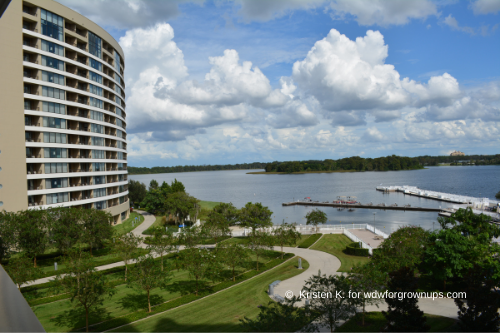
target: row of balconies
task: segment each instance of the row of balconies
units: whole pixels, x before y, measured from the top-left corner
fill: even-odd
[[[128,201],[128,195],[125,195],[120,204],[120,198],[117,198],[106,200],[106,207],[102,208],[98,207],[96,203],[92,203],[81,205],[76,205],[73,207],[80,208],[84,208],[88,209],[92,208],[103,209],[110,208],[126,202]],[[30,207],[43,206],[46,201],[46,195],[35,195],[28,197],[28,206]],[[76,192],[70,192],[68,202],[78,201],[83,200],[91,199],[94,197]]]
[[[88,57],[86,54],[82,53],[72,49],[65,48],[65,57],[71,60],[77,61],[84,65],[89,66]],[[24,45],[40,49],[40,43],[38,38],[30,36],[25,34],[23,37],[23,45]],[[85,43],[77,41],[75,37],[70,37],[70,40],[66,40],[66,43],[76,47],[83,51],[87,52],[86,41]],[[110,82],[114,82],[114,70],[108,67],[103,65],[102,71],[97,71],[98,74],[105,74],[110,81]],[[31,27],[37,23],[27,23],[22,26],[26,29],[33,31],[38,33],[38,30]],[[30,62],[40,63],[39,59],[35,59]],[[123,80],[121,80],[122,87],[125,88],[125,84]],[[108,60],[108,65],[114,68],[113,64],[109,64]],[[123,70],[121,69],[122,75],[123,77]],[[106,54],[106,58],[109,58]]]
[[[96,185],[100,185],[116,183],[126,181],[129,179],[126,175],[113,175],[109,176],[105,176],[106,182],[104,183],[93,183],[93,177],[69,177],[68,182],[68,186],[60,188],[71,188],[74,190],[75,187],[89,186]],[[46,179],[31,179],[27,181],[27,189],[31,191],[32,190],[46,190]],[[127,185],[120,185],[123,187],[127,190]]]
[[[94,172],[107,172],[120,171],[127,170],[127,166],[124,162],[122,167],[121,165],[123,163],[114,163],[108,162],[104,163],[105,165],[105,170],[93,170],[93,165],[90,163],[84,162],[86,163],[67,163],[68,167],[67,172],[71,173]],[[45,163],[27,163],[27,174],[40,175],[45,174]]]
[[[92,146],[92,141],[90,136],[79,135],[73,134],[66,134],[66,140],[65,144],[80,145],[85,145]],[[43,132],[27,131],[25,133],[25,141],[28,143],[36,142],[39,143],[49,143],[44,141],[44,136]],[[117,148],[126,150],[127,146],[125,142],[104,138],[104,146],[94,146],[98,149],[102,149],[102,147]],[[121,146],[118,146],[119,142]]]
[[[94,158],[92,155],[92,150],[97,150],[100,148],[96,145],[96,149],[87,149],[65,148],[60,148],[67,150],[67,156],[63,158],[76,159],[90,159]],[[26,158],[44,158],[44,147],[28,147],[26,150]],[[95,159],[120,160],[127,160],[127,154],[122,152],[123,158],[118,158],[118,152],[114,151],[104,151],[105,153],[103,157],[97,156],[96,155]],[[53,158],[55,163],[57,162],[57,158]]]

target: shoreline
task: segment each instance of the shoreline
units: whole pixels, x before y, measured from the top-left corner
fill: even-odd
[[[264,171],[256,172],[248,172],[245,174],[272,174],[276,175],[277,174],[283,175],[290,174],[308,174],[329,173],[349,173],[370,172],[379,172],[400,171],[406,171],[423,170],[427,169],[426,166],[425,168],[417,169],[392,170],[382,171],[376,170],[368,171],[346,170],[321,171],[310,171],[288,172],[268,172]]]

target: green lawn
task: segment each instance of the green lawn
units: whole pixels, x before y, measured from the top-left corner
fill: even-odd
[[[120,224],[113,227],[113,228],[118,238],[122,235],[130,232],[134,229],[144,221],[144,217],[140,214],[136,212],[132,212],[127,220],[124,221]],[[136,216],[138,219],[139,223],[135,223],[133,227],[131,222],[135,221]]]
[[[337,257],[341,262],[341,266],[338,271],[341,272],[349,272],[354,264],[363,264],[368,262],[371,258],[364,257],[354,256],[346,254],[343,251],[349,243],[353,243],[349,238],[342,234],[325,234],[315,245],[311,247],[311,249],[318,250],[331,254]]]
[[[357,314],[335,331],[337,332],[381,332],[386,324],[385,318],[381,312],[367,312],[365,319],[365,326],[361,326],[361,313]],[[457,320],[450,318],[436,315],[426,314],[427,322],[431,327],[429,332],[455,332],[459,330],[456,324]]]
[[[238,321],[246,316],[253,319],[257,317],[259,311],[258,306],[267,304],[270,300],[266,292],[268,285],[274,281],[287,279],[303,272],[297,269],[297,259],[294,258],[272,270],[240,284],[216,294],[182,307],[171,310],[164,313],[115,330],[119,332],[162,332],[166,331],[175,332],[227,332],[242,331]],[[309,265],[306,260],[302,260],[303,267],[308,269]]]
[[[221,202],[204,201],[200,201],[199,203],[202,210],[203,209],[212,210],[215,206],[221,203]]]
[[[159,227],[157,226],[162,226],[162,216],[156,216],[156,219],[154,223],[147,229],[143,232],[143,235],[152,235],[153,233],[154,228]],[[169,225],[168,227],[170,231],[174,232],[178,232],[178,228],[179,229],[177,226]]]

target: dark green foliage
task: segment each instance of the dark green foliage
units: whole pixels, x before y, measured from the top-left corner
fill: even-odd
[[[308,248],[314,244],[322,235],[321,233],[317,233],[315,234],[310,236],[298,245],[298,248]]]
[[[308,161],[278,162],[267,163],[265,167],[266,172],[283,172],[287,173],[309,171],[340,171],[344,170],[349,171],[392,171],[403,170],[422,169],[423,167],[418,159],[393,155],[392,156],[382,157],[373,159],[371,158],[362,158],[357,156],[335,160],[327,159],[323,161],[318,161],[312,160]]]
[[[18,287],[19,291],[21,285],[25,283],[33,281],[41,277],[42,275],[41,269],[33,266],[33,259],[25,256],[21,256],[16,258],[13,258],[9,261],[9,265],[5,266],[7,272],[13,281]]]
[[[318,209],[313,209],[313,210],[307,213],[305,217],[307,222],[306,223],[307,225],[311,225],[315,226],[316,230],[316,232],[318,231],[317,226],[318,228],[318,224],[324,224],[326,223],[328,219],[326,213]]]
[[[244,331],[253,332],[293,332],[298,331],[307,325],[308,325],[311,319],[304,307],[294,306],[299,300],[296,296],[291,299],[285,298],[285,303],[279,303],[270,301],[267,306],[259,306],[260,310],[258,317],[254,320],[248,318],[240,319],[241,324],[240,324]]]
[[[149,186],[149,190],[154,189],[158,189],[159,185],[157,181],[153,179],[150,182]]]
[[[468,160],[477,165],[496,165],[500,164],[500,153],[495,155],[476,155],[454,156],[423,156],[415,157],[418,161],[424,165],[436,166],[440,163],[448,163],[457,164],[458,161],[464,160]]]
[[[500,190],[495,196],[495,198],[500,200]]]
[[[213,208],[213,212],[215,212],[222,215],[226,219],[229,224],[229,225],[233,225],[238,221],[239,217],[239,213],[232,203],[220,203]]]
[[[499,279],[492,278],[490,272],[481,267],[476,266],[470,269],[465,279],[466,290],[466,297],[455,299],[455,303],[459,309],[458,315],[459,319],[459,327],[466,332],[498,332],[500,328],[500,316],[498,312],[500,305],[500,295],[497,289]]]
[[[417,291],[417,279],[414,275],[414,271],[406,266],[389,274],[390,278],[388,285],[388,292],[395,293],[397,297],[387,297],[385,300],[388,306],[388,311],[381,311],[387,320],[388,324],[386,330],[392,332],[425,332],[429,330],[430,326],[426,324],[426,318],[423,311],[418,308],[418,298],[414,297],[404,297],[404,296]]]
[[[47,210],[48,217],[51,222],[51,227],[52,239],[57,249],[63,254],[67,254],[70,249],[79,241],[83,233],[83,227],[82,220],[84,216],[84,210],[71,207],[67,208],[56,208]]]
[[[368,249],[362,248],[360,247],[359,242],[354,242],[347,245],[345,251],[346,254],[357,256],[362,256],[366,257],[369,256],[369,252]]]
[[[221,214],[215,211],[211,211],[202,226],[202,231],[205,236],[214,239],[215,243],[222,238],[232,235],[229,227],[230,225],[227,219]]]
[[[248,202],[240,211],[239,219],[242,226],[246,227],[251,228],[253,233],[258,228],[271,227],[273,224],[271,219],[272,213],[268,208],[260,203],[255,203]]]
[[[146,186],[144,183],[130,179],[128,185],[129,197],[132,202],[142,202],[144,199],[147,193]]]
[[[113,228],[110,223],[112,216],[110,213],[101,210],[91,209],[82,210],[82,220],[83,232],[80,237],[81,241],[89,245],[90,249],[90,253],[92,256],[92,248],[95,247],[99,248],[103,246],[105,242],[111,240],[113,233]]]
[[[300,233],[296,231],[296,224],[290,224],[286,223],[285,224],[283,220],[283,224],[275,228],[273,231],[274,244],[280,246],[282,255],[284,254],[283,249],[284,246],[295,246],[298,240],[300,239],[301,235]]]
[[[161,167],[154,167],[150,168],[144,167],[138,167],[128,166],[127,170],[129,174],[155,174],[168,173],[185,172],[208,171],[233,170],[265,169],[266,163],[258,162],[252,163],[245,163],[230,165],[219,165],[183,166]]]

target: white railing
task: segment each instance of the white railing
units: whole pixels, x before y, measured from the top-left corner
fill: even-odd
[[[361,243],[361,247],[367,249],[368,249],[370,255],[374,254],[373,253],[373,248],[357,237],[348,230],[346,229],[343,230],[344,235],[345,235],[349,238],[354,242],[358,242]]]
[[[368,224],[366,225],[366,229],[376,234],[381,236],[385,239],[386,239],[390,236],[387,234]]]

